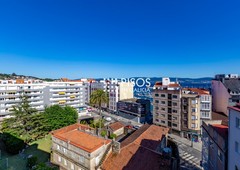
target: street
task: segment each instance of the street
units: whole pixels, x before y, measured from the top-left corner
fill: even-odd
[[[172,134],[167,135],[174,141],[177,143],[179,151],[179,155],[181,159],[180,160],[180,169],[183,170],[200,170],[203,168],[200,166],[201,156],[201,143],[193,143],[193,147],[191,147],[191,142],[188,140]]]
[[[138,126],[142,126],[142,124],[140,123],[138,123],[134,121],[132,121],[128,119],[126,119],[120,116],[118,116],[114,114],[109,113],[104,111],[101,112],[102,116],[109,117],[110,117],[115,120],[118,121],[122,122],[124,125]],[[99,112],[95,110],[93,110],[93,112],[99,115]]]

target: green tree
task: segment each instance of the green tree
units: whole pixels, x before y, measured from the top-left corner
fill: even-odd
[[[110,135],[110,139],[114,139],[118,136],[117,135],[113,133]]]
[[[69,106],[62,107],[58,105],[55,105],[47,107],[43,113],[44,119],[46,121],[45,124],[47,131],[50,131],[58,129],[72,124],[77,123],[78,114],[76,109],[73,108]]]
[[[32,127],[29,123],[33,122],[31,120],[32,116],[36,114],[37,112],[37,110],[31,107],[29,103],[28,98],[27,96],[21,96],[21,102],[16,105],[13,106],[11,110],[11,114],[14,116],[12,118],[6,119],[2,122],[2,126],[1,129],[3,132],[7,132],[16,136],[21,137],[25,136],[26,140],[25,142],[27,142],[30,140],[29,135],[30,131],[35,127]]]
[[[91,94],[90,99],[90,104],[92,105],[96,105],[98,107],[100,116],[101,116],[101,108],[102,104],[108,104],[109,98],[108,99],[108,95],[105,91],[104,93],[104,90],[99,89],[97,90],[96,90]]]
[[[108,134],[107,133],[104,129],[101,133],[101,136],[104,137]]]

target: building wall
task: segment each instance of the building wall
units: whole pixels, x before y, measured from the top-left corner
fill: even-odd
[[[95,168],[99,163],[107,148],[109,144],[103,146],[96,150],[91,153],[85,151],[77,147],[59,139],[54,137],[52,137],[53,144],[52,145],[52,152],[53,150],[52,157],[52,161],[63,168],[71,170],[73,166],[73,164],[76,169],[87,169],[94,170]]]
[[[230,109],[229,112],[229,137],[228,154],[229,159],[228,164],[228,170],[233,169],[235,170],[235,166],[237,166],[239,170],[240,168],[240,128],[237,128],[236,125],[236,118],[239,118],[240,120],[240,112],[236,111],[237,110]],[[239,153],[236,152],[235,147],[235,142],[238,142]]]
[[[153,122],[154,124],[166,127],[169,127],[175,130],[180,131],[181,131],[181,97],[180,90],[167,90],[155,89],[153,93]]]
[[[221,81],[216,80],[212,80],[212,100],[213,108],[212,106],[213,111],[218,112],[222,112],[227,115],[228,115],[228,111],[227,109],[229,101],[230,95],[229,93]]]
[[[47,83],[25,84],[0,84],[0,116],[10,115],[10,110],[12,106],[20,102],[21,102],[20,96],[25,95],[29,97],[30,105],[40,111],[44,109],[44,106],[48,106],[56,104],[63,105],[67,105],[71,106],[75,108],[85,105],[85,99],[84,101],[85,95],[84,89],[82,83],[66,82],[49,82]]]
[[[221,170],[227,170],[227,158],[228,160],[227,153],[227,139],[225,139],[216,132],[209,124],[221,124],[221,121],[211,121],[211,123],[207,123],[203,122],[202,137],[202,163],[204,170],[210,170],[214,169]],[[221,160],[220,158],[220,154],[222,155]]]
[[[112,132],[118,136],[122,135],[123,133],[124,135],[124,127],[121,128],[115,131]]]

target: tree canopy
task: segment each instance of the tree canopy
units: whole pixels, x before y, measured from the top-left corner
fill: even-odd
[[[21,102],[15,106],[14,105],[12,110],[11,110],[13,117],[4,120],[2,123],[1,131],[6,134],[11,135],[23,140],[25,143],[29,143],[38,139],[42,138],[46,135],[51,131],[73,124],[77,122],[78,115],[77,110],[69,106],[62,107],[58,105],[55,105],[44,108],[46,109],[42,112],[38,112],[30,106],[26,96],[23,96]],[[11,140],[13,138],[5,138]]]

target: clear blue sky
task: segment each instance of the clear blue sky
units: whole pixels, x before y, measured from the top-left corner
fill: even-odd
[[[55,78],[64,77],[72,78],[91,77],[114,77],[149,76],[195,77],[212,76],[217,73],[240,73],[240,1],[212,0],[159,0],[153,1],[149,0],[143,1],[119,0],[22,0],[0,0],[0,72],[7,73],[13,73]]]

